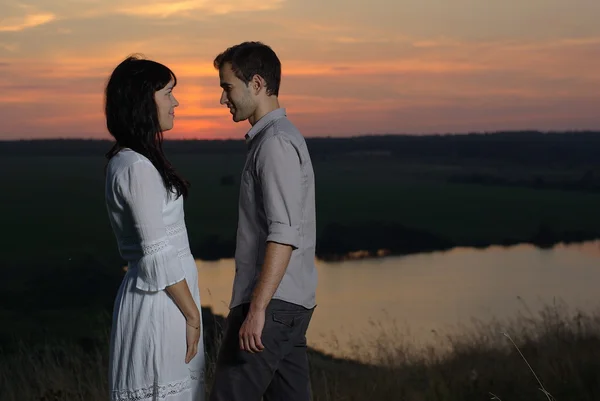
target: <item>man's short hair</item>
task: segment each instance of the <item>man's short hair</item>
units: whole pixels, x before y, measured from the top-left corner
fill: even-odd
[[[220,54],[214,60],[214,67],[219,71],[225,63],[230,63],[232,70],[236,76],[246,84],[248,84],[254,75],[258,75],[265,79],[267,94],[278,96],[281,79],[281,64],[279,59],[273,50],[268,46],[260,42],[244,42],[237,45],[230,47]]]

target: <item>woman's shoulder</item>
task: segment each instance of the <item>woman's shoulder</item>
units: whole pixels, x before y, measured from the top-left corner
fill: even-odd
[[[116,178],[123,175],[124,172],[136,169],[155,170],[155,169],[150,160],[143,155],[135,151],[128,148],[125,148],[121,150],[109,160],[107,168],[107,177]]]
[[[128,148],[124,148],[111,158],[108,164],[108,169],[118,170],[127,169],[136,164],[142,162],[152,164],[148,158],[141,154],[133,150]]]

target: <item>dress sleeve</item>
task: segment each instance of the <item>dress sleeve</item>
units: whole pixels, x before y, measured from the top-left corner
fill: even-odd
[[[166,228],[163,219],[163,205],[166,194],[166,190],[160,175],[153,165],[146,161],[138,161],[127,168],[119,177],[117,184],[117,190],[131,216],[133,228],[142,250],[142,256],[138,263],[138,276],[135,284],[137,289],[144,291],[154,292],[163,290],[167,287],[184,279],[185,275],[176,250],[169,241]]]

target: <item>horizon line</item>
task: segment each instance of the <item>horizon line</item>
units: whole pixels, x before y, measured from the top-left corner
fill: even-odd
[[[550,134],[600,134],[600,127],[597,130],[591,129],[552,130],[538,130],[532,129],[510,130],[479,131],[434,133],[397,133],[375,134],[364,134],[345,136],[305,136],[305,139],[350,139],[365,138],[388,137],[429,137],[452,136],[483,135],[492,135],[517,133],[540,134],[546,135]],[[79,141],[114,142],[114,139],[109,138],[71,137],[49,137],[45,138],[0,139],[0,142],[33,142],[56,141]],[[196,138],[175,138],[171,139],[165,138],[163,142],[187,142],[198,141],[211,142],[244,141],[243,137],[238,139],[232,138],[225,138],[221,139],[217,138],[208,139]]]

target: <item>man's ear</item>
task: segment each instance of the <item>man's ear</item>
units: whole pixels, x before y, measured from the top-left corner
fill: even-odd
[[[262,91],[260,90],[266,90],[266,82],[260,75],[256,74],[252,77],[250,84],[250,88],[254,93],[256,95]]]

